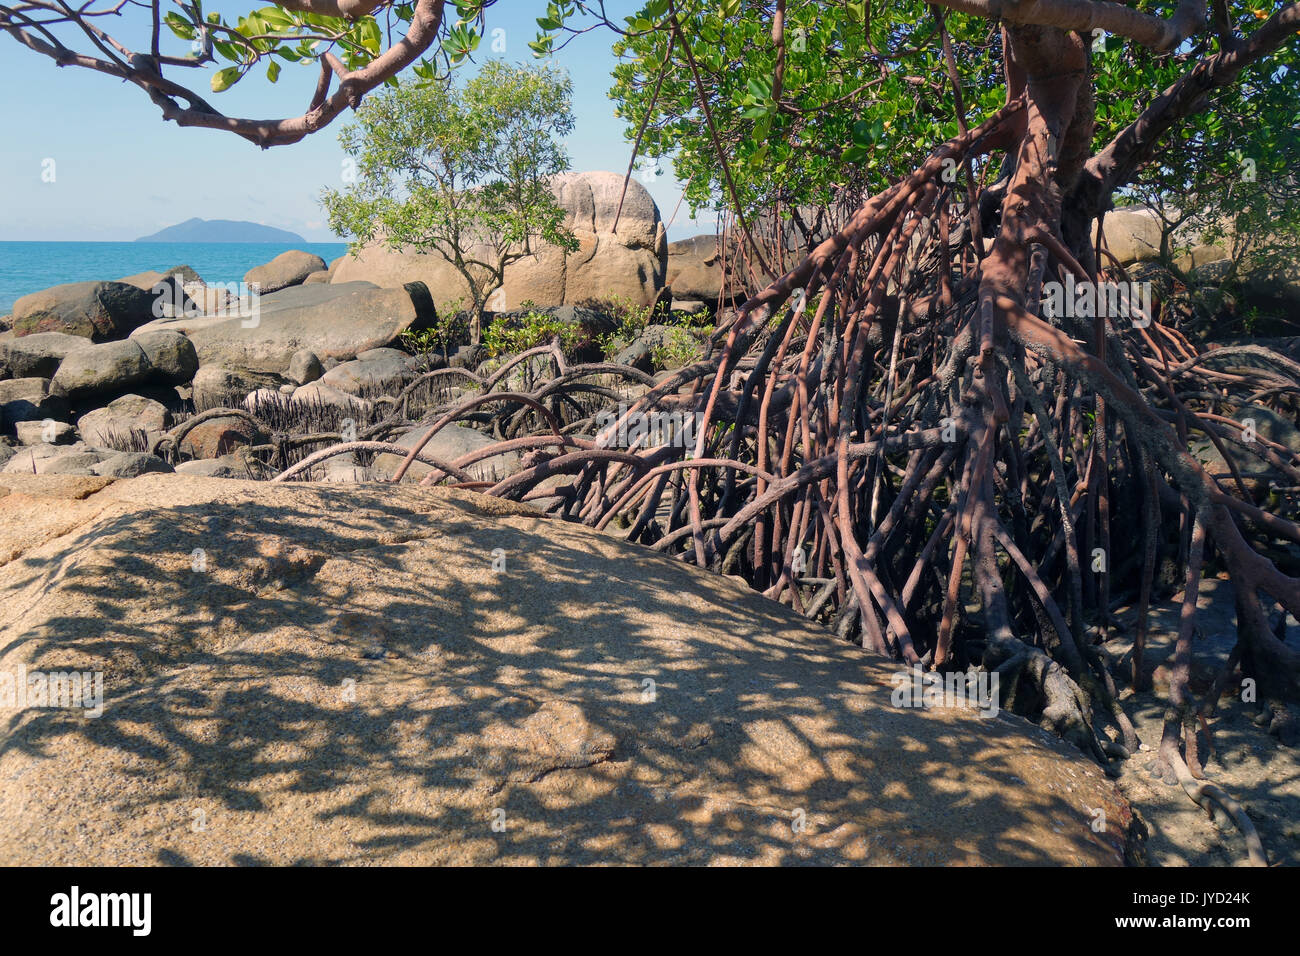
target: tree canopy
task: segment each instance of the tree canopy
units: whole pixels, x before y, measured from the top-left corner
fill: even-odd
[[[326,190],[322,197],[334,232],[355,237],[354,249],[378,238],[391,245],[444,256],[465,279],[470,292],[472,341],[479,341],[486,302],[503,285],[507,265],[534,252],[539,243],[576,249],[576,241],[564,225],[565,216],[549,186],[552,177],[568,168],[570,162],[559,140],[573,128],[571,83],[565,74],[551,66],[516,66],[490,60],[478,74],[463,84],[401,82],[370,97],[357,109],[357,122],[344,128],[339,139],[356,164],[355,181],[343,190]]]

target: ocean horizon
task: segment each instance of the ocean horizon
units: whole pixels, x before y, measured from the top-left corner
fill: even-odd
[[[221,242],[86,242],[82,241],[46,242],[0,241],[0,315],[9,314],[17,298],[59,284],[95,280],[115,280],[149,270],[161,271],[182,265],[189,265],[207,282],[240,282],[248,270],[292,249],[298,249],[320,255],[327,263],[346,253],[347,244],[343,242],[278,243],[274,242],[239,243]]]

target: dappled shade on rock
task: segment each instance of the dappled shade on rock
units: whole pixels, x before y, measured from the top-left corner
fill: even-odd
[[[266,485],[161,474],[127,480],[0,478],[1,669],[101,671],[105,702],[97,719],[72,710],[28,709],[6,720],[0,744],[0,864],[308,863],[1120,863],[1132,818],[1100,768],[1017,717],[891,707],[891,668],[732,581],[640,550],[589,529],[544,518],[526,506],[445,489]]]

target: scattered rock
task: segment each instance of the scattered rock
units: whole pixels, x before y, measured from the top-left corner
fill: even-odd
[[[1124,265],[1158,258],[1160,251],[1162,223],[1155,211],[1144,207],[1120,208],[1107,213],[1104,219],[1105,241],[1111,253]],[[1093,232],[1094,243],[1096,236],[1096,227],[1094,223]]]
[[[179,385],[192,381],[199,367],[198,356],[192,343],[181,333],[169,329],[134,333],[131,337],[143,350],[152,367],[150,380],[163,384]]]
[[[310,348],[325,365],[328,359],[350,360],[360,352],[394,343],[405,329],[424,329],[435,317],[432,301],[424,285],[412,282],[409,288],[379,289],[368,283],[300,285],[259,297],[257,314],[246,317],[220,315],[156,320],[146,329],[171,329],[186,334],[195,347],[202,369],[211,366],[278,377],[284,373],[297,351]]]
[[[52,378],[63,358],[72,351],[84,347],[87,343],[84,337],[58,332],[40,332],[24,336],[0,339],[0,360],[6,364],[15,378],[37,377]]]
[[[140,344],[133,338],[85,346],[65,356],[53,378],[53,385],[71,397],[77,398],[92,394],[120,391],[152,380],[153,367]]]
[[[119,282],[129,284],[148,291],[162,281],[171,278],[175,278],[185,285],[204,285],[204,280],[194,269],[187,265],[179,265],[161,272],[153,270],[143,272],[116,280]]]
[[[417,376],[416,361],[412,356],[394,349],[376,349],[367,351],[354,360],[341,363],[320,376],[319,380],[322,385],[353,395],[396,390]]]
[[[292,399],[297,402],[337,407],[351,414],[363,414],[372,406],[371,402],[327,385],[321,380],[296,388],[292,393]]]
[[[449,367],[473,370],[489,357],[486,348],[481,345],[467,345],[457,346],[446,358],[446,363]]]
[[[19,298],[13,307],[14,331],[19,336],[52,331],[75,335],[98,342],[122,338],[138,327],[154,319],[153,307],[155,298],[150,292],[125,283],[89,281],[60,285]]]
[[[51,392],[51,379],[40,377],[28,377],[0,380],[0,426],[7,432],[16,422],[50,418],[63,419],[68,411],[66,398],[60,394]]]
[[[288,368],[287,376],[293,382],[299,385],[305,385],[317,380],[321,377],[324,371],[316,354],[309,349],[300,349],[292,355]]]
[[[170,428],[173,422],[171,411],[161,402],[136,394],[127,394],[114,399],[105,406],[85,413],[77,421],[77,429],[83,440],[96,447],[119,448],[137,434],[144,440],[149,440]]]
[[[319,256],[299,250],[289,250],[277,256],[269,262],[249,270],[244,276],[244,281],[250,285],[259,288],[262,294],[272,293],[288,287],[302,284],[313,273],[326,270],[326,264]]]
[[[179,450],[182,455],[196,459],[208,459],[230,454],[239,446],[259,444],[267,439],[260,431],[244,417],[231,415],[215,417],[199,423],[184,434],[180,441]]]
[[[18,441],[24,445],[48,444],[53,445],[72,444],[76,439],[77,432],[67,423],[50,419],[38,421],[22,421],[15,423],[15,430]]]
[[[651,351],[644,341],[639,338],[614,355],[613,362],[618,364],[631,366],[645,372],[650,372],[652,367]]]
[[[261,388],[275,386],[275,377],[266,373],[256,373],[204,364],[194,375],[192,386],[192,397],[196,410],[226,406],[232,402],[239,402],[246,395]]]
[[[89,475],[91,467],[114,453],[93,449],[83,442],[77,442],[69,445],[39,444],[20,449],[8,460],[0,471],[7,474],[66,475],[77,474]]]
[[[701,235],[669,243],[667,247],[666,285],[670,290],[674,310],[683,300],[716,303],[723,292],[723,254],[717,235]],[[727,257],[728,279],[724,300],[730,300],[744,294],[743,283],[737,274],[738,258],[734,249]]]
[[[322,480],[326,482],[362,482],[374,480],[372,470],[360,465],[355,456],[349,453],[327,459],[322,465],[323,475]]]
[[[185,461],[176,464],[174,469],[177,473],[193,477],[207,478],[240,479],[250,479],[250,467],[244,453],[238,450],[233,453],[215,458]]]
[[[149,473],[171,473],[174,469],[167,462],[156,456],[144,453],[130,452],[122,452],[104,459],[90,468],[90,473],[101,476],[120,478],[130,478]]]
[[[692,301],[673,300],[669,309],[673,312],[678,312],[693,316],[699,316],[707,314],[708,310],[708,303],[704,301]]]
[[[450,425],[443,427],[424,447],[421,453],[450,464],[459,457],[497,443],[496,439],[467,427]],[[498,481],[520,470],[518,452],[505,452],[468,466],[465,470],[477,480]],[[375,477],[382,480],[391,479],[403,459],[390,453],[377,456],[371,468]],[[395,443],[409,450],[418,442],[431,423],[425,423],[405,432]],[[434,469],[430,466],[415,460],[403,477],[403,481],[417,481]]]

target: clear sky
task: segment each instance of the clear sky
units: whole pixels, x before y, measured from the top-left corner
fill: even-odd
[[[263,150],[231,134],[167,124],[142,91],[86,69],[61,68],[0,34],[0,129],[0,241],[126,241],[191,218],[249,220],[295,231],[313,242],[333,239],[316,198],[323,186],[339,187],[343,156],[336,133],[349,117],[345,113],[328,128],[294,145]],[[626,170],[631,148],[609,99],[612,33],[602,30],[577,37],[554,61],[568,69],[574,83],[576,127],[567,144],[575,170]],[[261,117],[301,115],[315,85],[317,67],[285,63],[277,85],[254,73],[212,100],[228,114]],[[536,37],[536,0],[503,0],[490,9],[488,27],[504,29],[505,53],[492,54],[485,39],[477,59],[496,54],[515,61],[532,59],[527,43]],[[646,184],[666,221],[672,217],[681,192],[669,165],[656,181]],[[673,240],[713,229],[711,214],[701,211],[701,223],[692,223],[683,204],[668,234]],[[129,7],[113,33],[134,43],[146,28],[139,9]],[[259,4],[220,1],[204,5],[232,19]],[[622,14],[638,6],[629,0],[612,0],[610,10]],[[206,90],[209,76],[195,70],[190,85]],[[52,159],[54,182],[42,181]],[[172,37],[180,54],[187,45]]]

